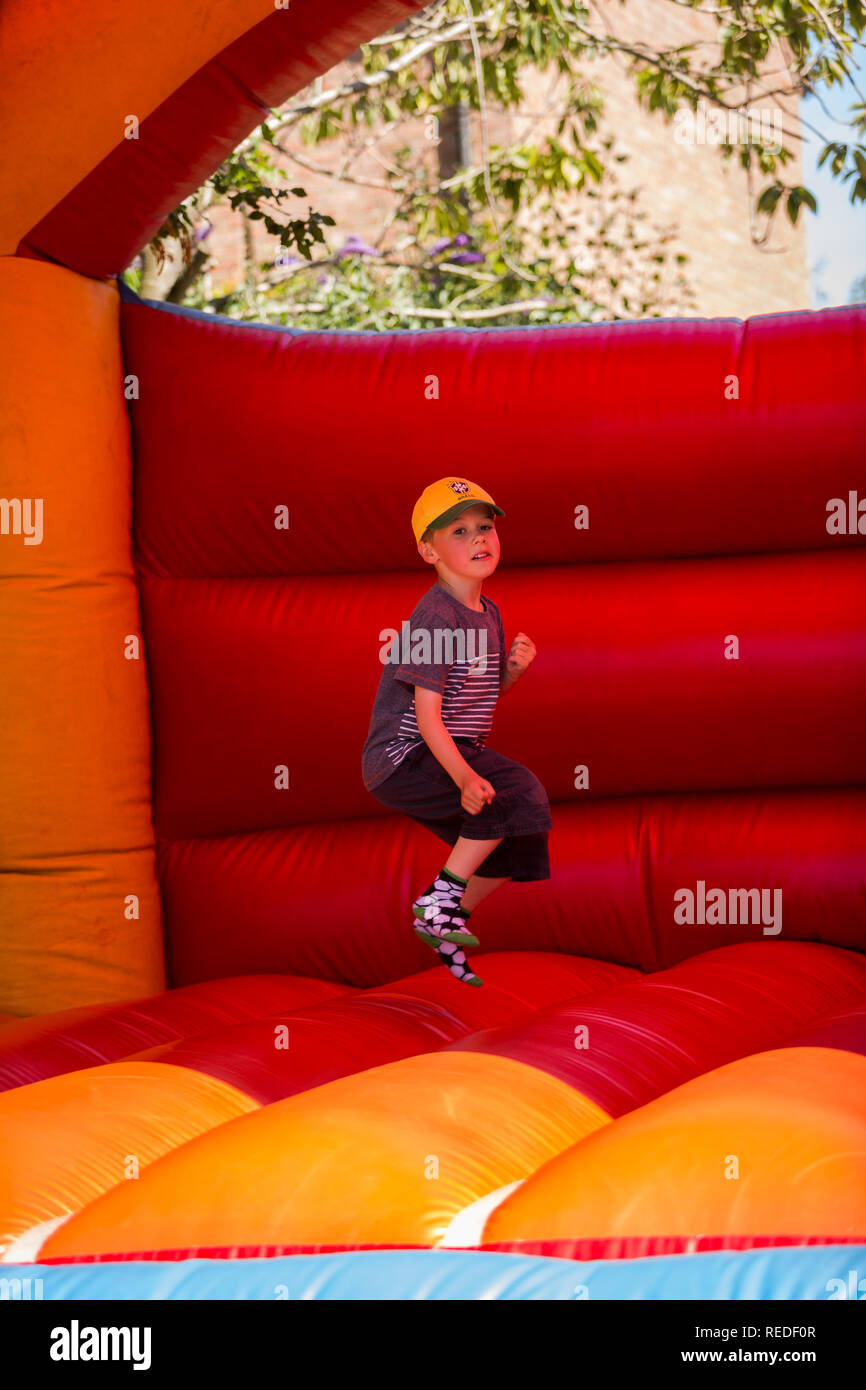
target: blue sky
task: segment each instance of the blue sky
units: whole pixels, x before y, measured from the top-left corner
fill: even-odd
[[[822,101],[834,119],[828,118],[815,98],[806,98],[801,105],[801,115],[820,131],[822,139],[806,130],[803,148],[803,181],[819,201],[817,215],[805,209],[799,214],[806,217],[807,238],[813,308],[851,303],[852,282],[866,273],[866,203],[850,204],[849,185],[833,178],[829,171],[829,160],[822,169],[817,169],[817,161],[826,140],[837,139],[849,144],[854,143],[854,133],[838,120],[846,118],[851,105],[860,99],[850,83],[821,90]],[[866,67],[861,63],[857,76],[858,87],[866,91]]]

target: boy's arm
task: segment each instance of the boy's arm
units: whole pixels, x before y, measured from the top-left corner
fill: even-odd
[[[511,674],[505,666],[502,672],[499,691],[500,695],[503,695],[513,688],[517,681],[517,677]]]
[[[421,734],[433,754],[461,790],[466,776],[472,772],[472,768],[461,755],[458,748],[441,719],[441,693],[416,685],[414,689],[416,721]]]
[[[504,629],[500,617],[499,622],[500,644],[500,679],[499,694],[504,696],[516,683],[518,677],[510,672],[507,665],[509,653],[505,638]]]
[[[516,636],[510,649],[505,656],[503,664],[503,672],[500,683],[500,694],[504,694],[514,686],[519,678],[530,665],[536,654],[536,648],[531,639],[523,632],[519,632]],[[503,652],[505,651],[503,638]]]

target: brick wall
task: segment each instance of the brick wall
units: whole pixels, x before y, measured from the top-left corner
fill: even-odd
[[[686,253],[687,294],[675,288],[672,269],[659,284],[666,315],[739,316],[810,307],[804,211],[794,229],[780,210],[766,245],[756,246],[750,236],[750,198],[746,174],[735,155],[727,164],[713,145],[679,143],[674,125],[638,107],[626,58],[614,55],[581,63],[584,74],[603,92],[605,104],[601,133],[615,138],[615,151],[629,155],[627,162],[612,166],[614,187],[638,190],[634,206],[647,212],[642,231],[674,231],[676,240],[667,249]],[[291,183],[305,187],[312,208],[335,217],[336,227],[327,230],[329,246],[336,250],[350,232],[370,241],[376,238],[394,201],[389,193],[363,183],[382,181],[382,162],[398,145],[413,144],[434,167],[436,150],[420,121],[402,123],[352,163],[352,175],[363,182],[337,184],[287,157],[283,166]],[[615,0],[595,0],[594,28],[602,22],[619,38],[665,46],[700,41],[709,55],[714,51],[716,28],[711,18],[664,0],[631,0],[623,7]],[[516,114],[490,113],[489,138],[492,144],[522,139],[531,128],[535,141],[554,129],[558,112],[556,74],[533,72],[525,77],[526,101]],[[209,283],[212,294],[220,294],[242,282],[244,270],[244,230],[239,217],[223,207],[207,212],[214,228],[206,244],[214,258]],[[315,164],[335,169],[345,149],[340,141],[306,148],[295,133],[282,138],[288,150]],[[569,211],[576,247],[584,244],[600,205],[577,197]],[[615,292],[608,290],[610,308],[639,318],[634,297],[625,310],[621,294],[636,292],[633,276]],[[256,258],[272,258],[279,244],[257,225],[251,224]],[[768,86],[784,85],[784,57],[775,50],[767,61]],[[622,271],[616,254],[608,253],[609,261],[600,265],[599,294],[608,275]],[[344,63],[320,79],[328,88],[352,73],[351,63]],[[784,96],[784,129],[793,133],[798,103]],[[478,160],[481,148],[478,117],[471,117],[472,154]],[[786,182],[800,181],[799,155],[782,174]],[[782,112],[777,97],[756,101],[756,107]],[[799,143],[788,135],[783,141],[796,152]]]

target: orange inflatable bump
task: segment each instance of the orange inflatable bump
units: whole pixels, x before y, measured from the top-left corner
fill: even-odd
[[[861,1235],[866,1228],[866,1057],[851,1052],[803,1047],[753,1054],[689,1082],[610,1124],[552,1160],[491,1213],[484,1230],[483,1242],[529,1239],[671,1235]]]
[[[212,1128],[258,1108],[258,1103],[225,1083],[198,1072],[152,1062],[121,1062],[69,1073],[0,1094],[0,1259],[11,1242],[36,1225],[79,1210],[115,1186],[139,1189],[141,1179],[135,1176],[158,1158]]]
[[[248,1244],[413,1243],[432,1246],[443,1236],[452,1218],[474,1200],[530,1173],[579,1138],[608,1123],[609,1116],[562,1081],[522,1063],[485,1054],[457,1051],[419,1055],[353,1075],[273,1104],[194,1141],[144,1172],[139,1182],[118,1185],[50,1235],[40,1251],[41,1257]]]

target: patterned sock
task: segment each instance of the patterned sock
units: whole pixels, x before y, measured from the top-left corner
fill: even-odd
[[[480,986],[484,983],[468,966],[465,952],[453,943],[443,941],[436,949],[441,962],[446,966],[455,979],[473,986]]]
[[[457,875],[446,867],[443,867],[441,871],[441,876],[446,879],[458,885],[463,889],[467,886],[468,881]]]
[[[460,906],[460,899],[467,882],[444,867],[426,891],[413,902],[415,920],[414,929],[419,937],[434,948],[442,941],[464,945],[478,946],[481,942],[466,928],[466,920],[471,913]]]

